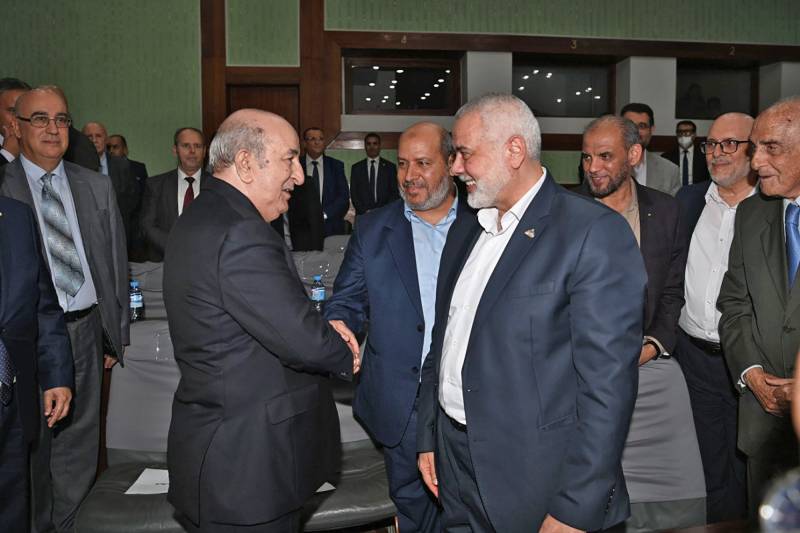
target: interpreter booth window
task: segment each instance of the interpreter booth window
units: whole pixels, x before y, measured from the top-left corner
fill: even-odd
[[[582,59],[583,63],[531,56],[515,55],[513,65],[513,94],[526,102],[536,116],[561,117],[594,117],[613,112],[612,94],[613,64],[605,64],[602,59],[598,62],[586,63],[587,58]]]
[[[682,64],[679,60],[676,75],[676,95],[675,110],[677,119],[714,119],[723,113],[732,112],[754,113],[757,85],[757,71],[753,68],[717,68],[694,63]]]
[[[459,58],[453,57],[398,57],[344,57],[346,114],[388,114],[453,115],[458,108],[460,101],[460,79]]]

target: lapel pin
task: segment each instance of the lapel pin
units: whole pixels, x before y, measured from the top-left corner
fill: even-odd
[[[530,228],[532,229],[525,230],[524,233],[528,238],[533,239],[535,236],[535,228]]]

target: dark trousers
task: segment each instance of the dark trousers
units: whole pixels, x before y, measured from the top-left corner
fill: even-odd
[[[300,519],[301,515],[299,510],[282,516],[272,521],[264,523],[249,525],[237,525],[225,524],[208,521],[201,515],[200,524],[195,524],[188,519],[185,515],[178,513],[176,519],[188,533],[299,533],[301,530]]]
[[[7,406],[0,403],[0,530],[4,531],[24,533],[28,531],[28,444],[25,440],[15,396]]]
[[[496,531],[491,524],[480,495],[469,450],[467,432],[454,426],[444,411],[440,409],[437,426],[437,446],[435,456],[435,461],[439,492],[439,498],[443,508],[441,521],[444,531],[457,533],[476,532],[486,533]]]
[[[686,333],[680,329],[678,339],[676,353],[687,383],[704,472],[707,492],[707,523],[714,523],[745,518],[747,513],[746,457],[737,448],[737,427],[738,399],[723,355],[700,347],[694,344]]]
[[[34,531],[38,533],[61,532],[72,532],[77,509],[94,483],[99,453],[99,424],[103,357],[102,348],[103,334],[99,311],[97,307],[89,314],[73,322],[66,324],[71,343],[74,366],[75,385],[69,415],[57,423],[51,432],[42,420],[39,442],[32,449],[31,463]]]
[[[750,520],[754,522],[757,518],[758,507],[763,501],[776,479],[791,469],[798,466],[798,442],[793,430],[791,420],[788,415],[783,420],[781,431],[775,432],[767,442],[755,454],[747,456],[747,488],[749,504],[748,508]]]
[[[384,457],[389,485],[390,495],[397,508],[400,532],[434,533],[441,530],[439,519],[439,510],[434,498],[427,490],[421,478],[416,462],[417,452],[416,445],[417,423],[416,407],[412,412],[409,422],[399,444],[393,447],[384,447]]]

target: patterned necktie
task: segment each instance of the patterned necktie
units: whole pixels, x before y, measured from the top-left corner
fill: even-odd
[[[55,286],[71,296],[75,296],[83,284],[85,280],[77,249],[73,239],[71,230],[60,195],[54,188],[52,184],[53,174],[47,173],[41,178],[43,183],[41,202],[42,217],[45,225],[46,243],[52,262],[52,270]]]
[[[376,179],[376,175],[375,160],[370,160],[369,179],[369,184],[370,194],[376,204],[377,202]]]
[[[12,386],[14,373],[10,355],[1,339],[0,342],[0,383],[3,383],[0,387],[0,400],[4,405],[8,405],[11,400],[13,393]]]
[[[683,150],[682,169],[682,183],[684,186],[689,184],[689,180],[688,157],[688,150]]]
[[[320,178],[318,166],[318,161],[312,161],[313,170],[312,173],[312,182],[318,192],[319,192],[320,202],[322,202],[322,192],[320,188]]]
[[[192,185],[195,180],[193,177],[186,177],[185,179],[188,183],[188,187],[185,193],[183,201],[183,209],[184,211],[193,200],[195,196],[193,189],[193,185]]]
[[[798,228],[798,222],[800,218],[800,207],[794,203],[790,203],[786,210],[785,221],[786,246],[788,269],[788,287],[791,292],[800,262],[800,231]]]

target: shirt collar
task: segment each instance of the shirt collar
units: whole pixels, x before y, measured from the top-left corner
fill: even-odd
[[[705,195],[706,204],[713,202],[721,205],[726,208],[735,209],[737,206],[731,207],[724,201],[719,193],[719,189],[716,183],[712,181],[709,186],[708,190]],[[758,190],[758,185],[754,185],[751,189],[746,198],[748,198],[756,194]]]
[[[378,156],[379,157],[371,158],[367,157],[367,161],[369,162],[373,161],[377,164],[375,165],[378,166],[380,162],[380,157]]]
[[[193,175],[186,174],[181,167],[177,168],[178,172],[179,182],[181,182],[187,177],[193,177],[198,184],[202,173],[202,169],[198,169]]]
[[[27,176],[38,182],[47,172],[43,169],[26,158],[24,154],[20,154],[20,161]],[[64,168],[63,160],[60,160],[57,166],[50,173],[58,177],[64,177],[66,176]]]
[[[411,222],[413,218],[429,225],[435,226],[452,221],[456,217],[458,203],[459,201],[457,193],[453,202],[446,215],[439,221],[435,224],[430,224],[426,221],[417,215],[414,211],[408,204],[404,202],[404,216]]]
[[[107,157],[106,152],[102,152],[99,157],[100,163],[102,166],[106,166],[107,168]]]
[[[547,176],[547,169],[543,167],[543,171],[542,175],[534,185],[505,213],[500,221],[502,228],[498,230],[498,209],[494,207],[480,209],[477,214],[478,220],[484,231],[493,235],[498,235],[502,234],[511,226],[512,219],[520,220],[529,206],[535,196],[541,188]]]
[[[318,158],[314,159],[307,155],[307,164],[311,164],[311,162],[315,161],[322,165],[323,161],[324,154],[321,154]]]

